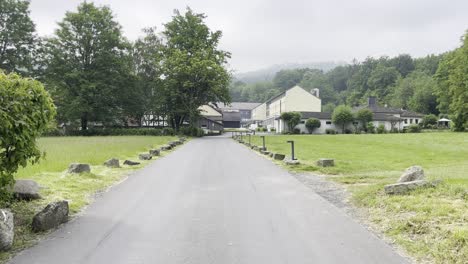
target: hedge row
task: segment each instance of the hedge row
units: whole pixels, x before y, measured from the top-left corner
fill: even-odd
[[[98,128],[100,129],[93,128],[86,130],[69,130],[65,132],[58,129],[51,130],[41,135],[46,136],[129,136],[133,135],[140,136],[173,136],[178,134],[188,136],[201,137],[205,135],[203,129],[194,127],[184,127],[180,129],[179,133],[176,133],[174,129],[170,128],[109,128]]]

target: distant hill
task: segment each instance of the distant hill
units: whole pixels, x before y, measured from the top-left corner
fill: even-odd
[[[338,66],[348,64],[345,62],[318,62],[314,63],[304,63],[300,64],[298,63],[294,63],[274,65],[266,68],[248,72],[234,74],[235,79],[242,81],[246,83],[252,83],[262,81],[269,81],[273,79],[276,73],[280,71],[280,70],[304,68],[319,69],[326,71],[328,71]]]

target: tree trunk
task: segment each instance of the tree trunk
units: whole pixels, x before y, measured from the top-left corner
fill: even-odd
[[[84,113],[81,118],[81,130],[83,131],[87,130],[88,120],[87,115],[88,114]]]

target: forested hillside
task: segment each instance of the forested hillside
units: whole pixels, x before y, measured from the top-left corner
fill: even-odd
[[[352,106],[364,104],[369,96],[376,96],[380,104],[402,108],[426,114],[453,114],[453,119],[457,116],[466,122],[468,113],[468,85],[466,81],[468,74],[468,40],[467,33],[463,38],[461,48],[440,55],[430,55],[420,58],[413,58],[409,55],[405,54],[393,57],[368,58],[361,62],[355,61],[348,65],[338,66],[329,71],[307,68],[282,70],[277,73],[271,81],[263,81],[252,83],[245,83],[236,79],[231,83],[230,92],[233,101],[262,102],[283,91],[297,84],[306,89],[319,88],[322,101],[323,111],[331,112],[338,105],[344,104]]]

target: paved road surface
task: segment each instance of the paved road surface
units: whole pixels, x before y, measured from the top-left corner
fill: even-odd
[[[42,263],[46,264],[63,263],[108,263],[213,264],[253,264],[360,263],[406,263],[391,248],[348,217],[341,211],[274,164],[228,138],[208,137],[191,141],[166,157],[157,160],[105,194],[86,210],[84,215],[69,223],[36,246],[19,254],[11,263]]]

